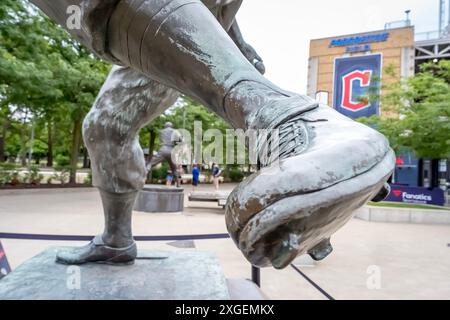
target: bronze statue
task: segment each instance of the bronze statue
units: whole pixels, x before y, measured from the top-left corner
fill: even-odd
[[[182,136],[178,131],[174,129],[172,123],[168,122],[164,124],[164,129],[160,133],[160,149],[156,155],[152,157],[150,162],[147,164],[147,168],[150,174],[153,167],[159,164],[164,161],[167,161],[168,164],[176,182],[176,186],[179,187],[179,183],[180,173],[178,169],[177,165],[172,157],[172,153],[173,149],[177,144],[182,142]]]
[[[386,183],[394,168],[394,154],[384,136],[370,128],[346,118],[328,106],[322,105],[310,98],[280,89],[261,75],[264,71],[262,60],[251,47],[243,41],[235,17],[243,0],[78,0],[31,0],[53,19],[65,26],[68,5],[80,5],[82,9],[82,29],[69,31],[99,56],[115,64],[83,126],[84,139],[92,161],[94,185],[100,189],[105,215],[105,231],[87,246],[58,254],[58,261],[73,264],[89,262],[116,263],[132,263],[137,254],[131,230],[132,206],[138,190],[142,188],[146,175],[144,157],[137,138],[138,131],[175,102],[180,92],[197,100],[222,117],[235,128],[252,129],[278,129],[280,133],[280,166],[266,166],[238,186],[231,195],[226,208],[227,227],[233,239],[248,260],[256,266],[286,267],[298,254],[308,253],[315,259],[323,259],[331,252],[330,237],[352,217],[352,211],[369,201],[382,199],[388,191]],[[266,148],[263,142],[258,148]]]

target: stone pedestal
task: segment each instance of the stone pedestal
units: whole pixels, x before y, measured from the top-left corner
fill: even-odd
[[[133,266],[113,266],[97,264],[88,264],[80,266],[68,266],[55,263],[55,255],[58,248],[53,247],[46,250],[23,264],[0,281],[0,300],[13,299],[40,299],[63,300],[96,299],[101,300],[124,299],[128,300],[132,299],[157,300],[161,299],[176,300],[230,300],[230,295],[227,283],[218,261],[214,255],[206,252],[192,251],[159,252],[149,251],[139,251],[139,257]]]
[[[147,212],[179,212],[183,211],[184,207],[184,191],[182,188],[170,187],[159,185],[145,185],[145,187],[140,191],[135,204],[134,210],[138,211]]]

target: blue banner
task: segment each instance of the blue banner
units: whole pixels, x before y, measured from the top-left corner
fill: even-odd
[[[427,204],[440,206],[444,206],[445,202],[445,198],[444,191],[439,188],[430,189],[418,187],[411,187],[395,185],[391,185],[391,191],[389,195],[385,200],[386,201],[407,203],[414,204]]]
[[[0,240],[0,279],[6,275],[11,272],[11,271],[6,255]]]
[[[373,54],[340,58],[335,58],[334,75],[333,107],[339,112],[353,119],[375,115],[379,115],[379,111],[380,105],[378,97],[381,91],[381,82],[382,54]]]

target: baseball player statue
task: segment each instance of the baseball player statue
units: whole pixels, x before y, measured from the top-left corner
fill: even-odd
[[[279,157],[275,166],[268,163],[238,186],[229,197],[226,208],[226,222],[229,233],[246,258],[255,266],[285,268],[297,255],[307,253],[317,260],[325,258],[331,251],[330,237],[350,219],[353,211],[371,200],[382,200],[388,191],[387,181],[394,170],[395,157],[385,137],[377,131],[349,119],[327,106],[320,104],[311,98],[281,89],[263,77],[264,66],[260,57],[242,38],[235,16],[243,0],[31,0],[54,20],[66,28],[69,6],[81,7],[81,28],[69,30],[78,40],[102,58],[115,64],[83,124],[83,137],[92,161],[93,183],[100,190],[105,216],[105,230],[86,246],[58,252],[57,261],[69,264],[92,262],[119,264],[133,263],[137,252],[131,229],[132,208],[138,191],[143,187],[146,176],[146,166],[138,138],[139,130],[171,106],[182,93],[201,103],[220,116],[235,128],[259,130],[279,130]],[[257,148],[263,149],[267,146],[262,142]]]
[[[174,129],[171,122],[166,122],[163,129],[160,133],[160,149],[156,155],[152,157],[150,163],[148,163],[147,168],[150,173],[153,167],[159,164],[164,161],[168,162],[170,169],[174,176],[176,182],[176,186],[179,187],[180,172],[178,172],[178,167],[173,158],[172,154],[174,147],[178,144],[182,142],[182,136],[178,131]]]

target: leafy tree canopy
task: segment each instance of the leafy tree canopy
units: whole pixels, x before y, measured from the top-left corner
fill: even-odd
[[[399,83],[390,83],[383,88],[387,93],[382,99],[383,117],[373,117],[361,119],[362,122],[375,126],[388,137],[393,147],[398,151],[405,147],[413,150],[421,158],[443,159],[450,157],[450,61],[442,60],[437,63],[432,62],[423,64],[418,74]]]

